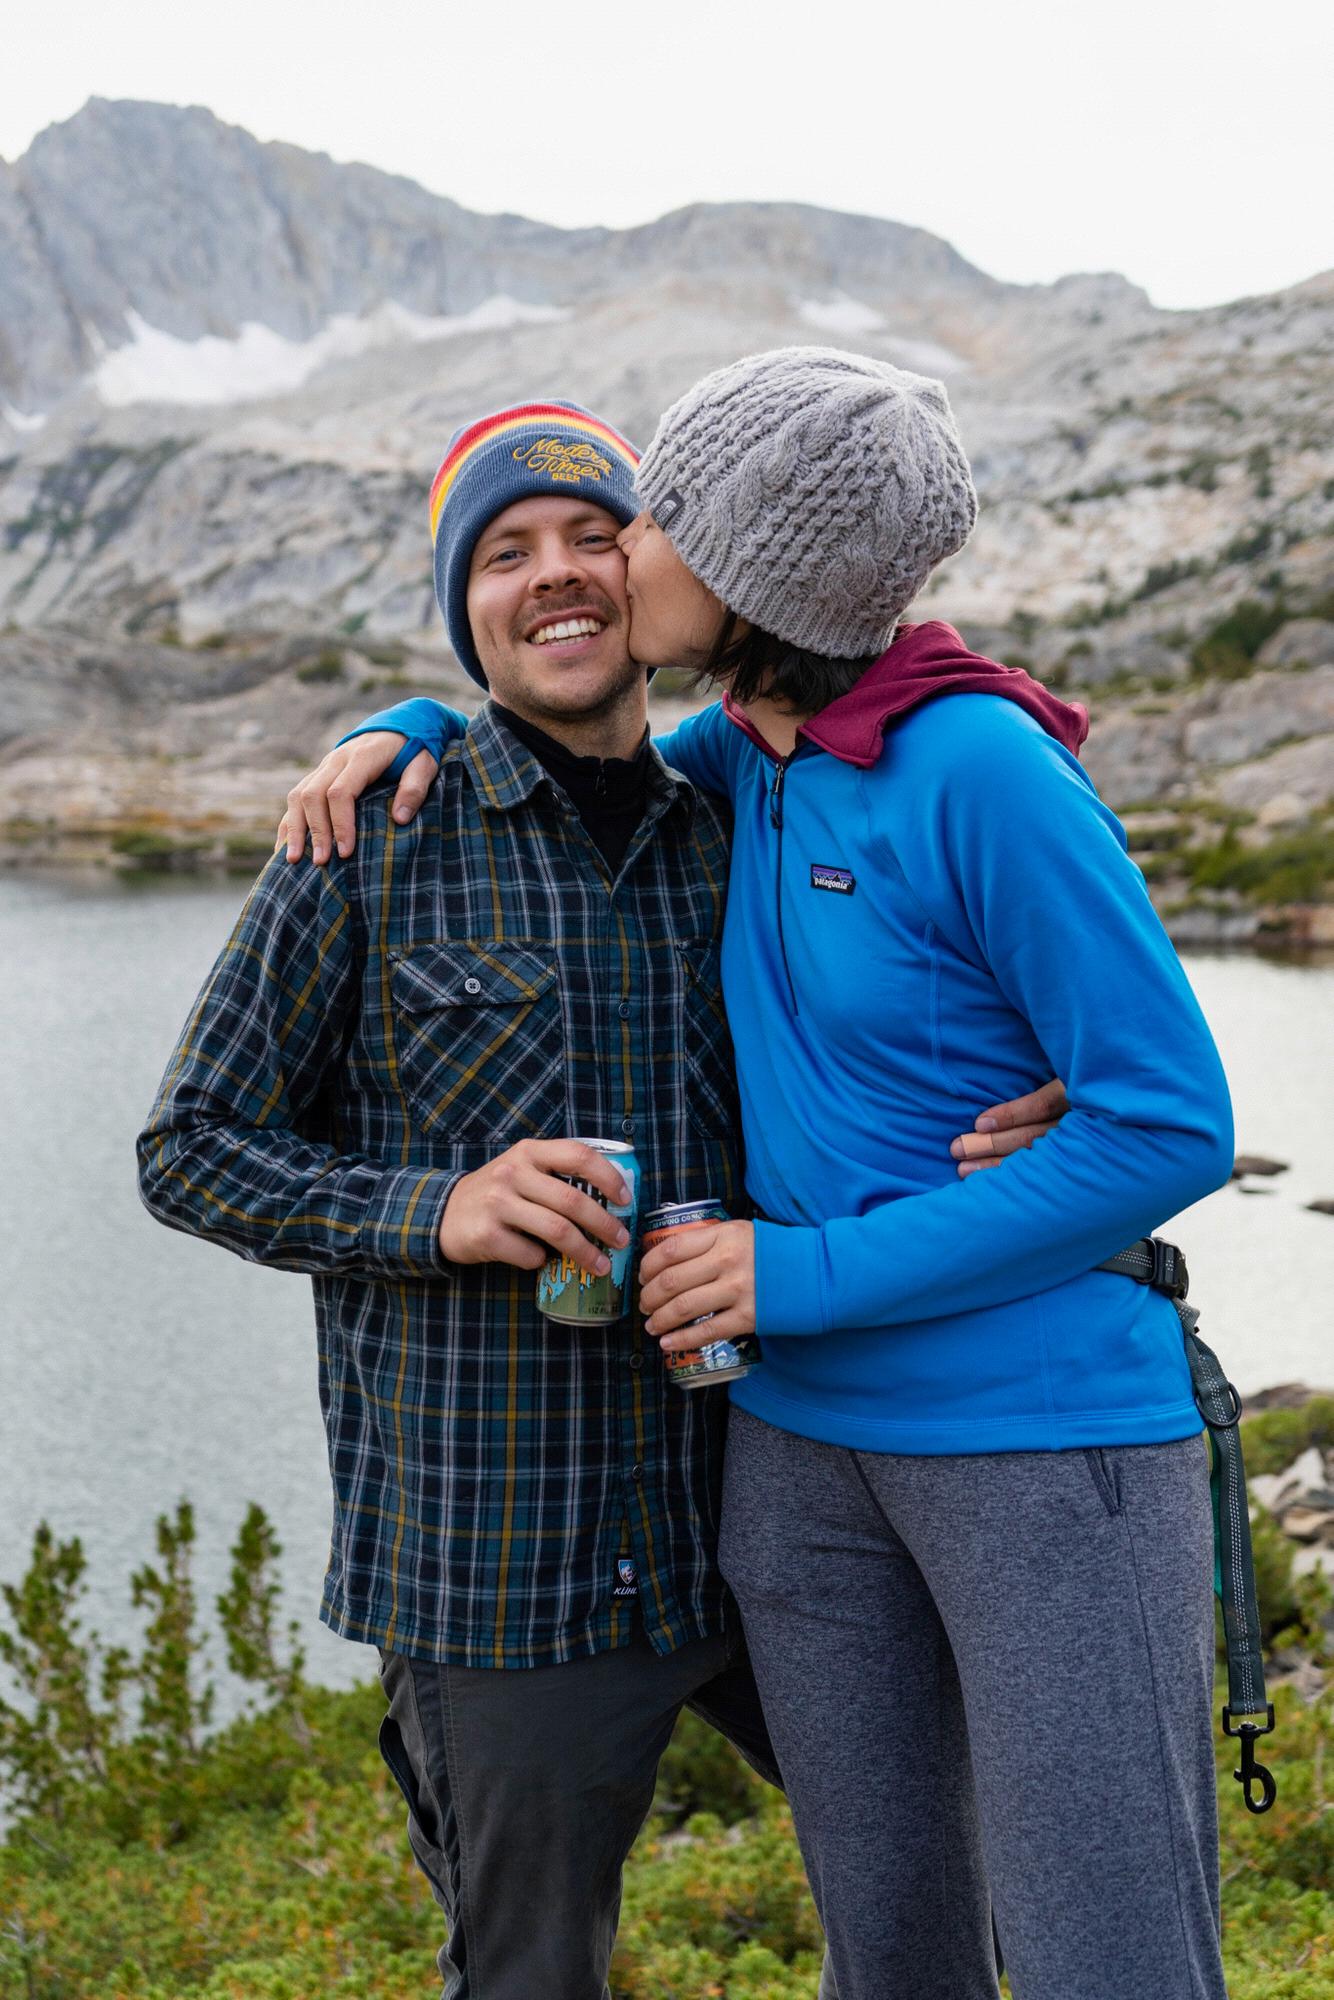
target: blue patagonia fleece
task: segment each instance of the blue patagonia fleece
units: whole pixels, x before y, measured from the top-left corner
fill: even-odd
[[[733,1400],[772,1424],[812,1438],[874,1451],[935,1455],[1159,1442],[1199,1432],[1178,1320],[1168,1299],[1093,1266],[1227,1180],[1233,1156],[1229,1096],[1214,1043],[1115,819],[1070,751],[1018,702],[989,692],[953,692],[898,715],[864,763],[803,737],[785,760],[766,747],[740,716],[715,703],[656,741],[667,763],[734,804],[735,831],[723,949],[723,984],[737,1055],[750,1198],[754,1201],[757,1321],[765,1362],[732,1389]],[[995,1170],[958,1180],[947,1148],[983,1106],[1025,1093],[1058,1074],[1073,1106],[1052,1135]],[[430,702],[412,701],[363,726],[396,728],[435,750],[464,722]]]

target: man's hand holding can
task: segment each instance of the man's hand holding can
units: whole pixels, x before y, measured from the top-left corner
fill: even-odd
[[[498,1262],[529,1270],[539,1270],[554,1248],[588,1270],[604,1275],[612,1267],[607,1251],[623,1249],[631,1239],[623,1221],[574,1183],[583,1181],[601,1190],[612,1205],[621,1206],[629,1196],[624,1177],[611,1158],[576,1139],[522,1140],[456,1183],[445,1206],[438,1235],[443,1256],[460,1264]]]

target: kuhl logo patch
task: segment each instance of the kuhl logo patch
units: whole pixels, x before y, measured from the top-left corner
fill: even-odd
[[[586,442],[554,436],[545,436],[513,451],[512,457],[534,472],[548,476],[555,482],[577,484],[586,480],[599,483],[612,472],[611,462]]]
[[[811,886],[815,889],[824,890],[846,895],[854,893],[856,885],[854,876],[851,871],[840,867],[824,864],[811,864]]]
[[[627,1558],[620,1558],[617,1564],[617,1572],[618,1580],[613,1593],[614,1597],[625,1597],[637,1594],[637,1570],[635,1560]]]

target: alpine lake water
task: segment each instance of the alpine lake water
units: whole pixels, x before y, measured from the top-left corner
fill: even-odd
[[[299,1619],[312,1678],[344,1686],[374,1673],[375,1653],[331,1636],[315,1618],[328,1541],[329,1488],[317,1394],[312,1310],[306,1278],[253,1267],[153,1223],[136,1199],[133,1144],[174,1038],[245,894],[241,883],[14,874],[0,882],[0,1579],[16,1580],[42,1518],[62,1537],[81,1536],[90,1562],[87,1622],[109,1642],[136,1638],[127,1579],[151,1553],[154,1519],[187,1495],[197,1511],[197,1577],[204,1606],[225,1586],[227,1548],[251,1499],[263,1505],[283,1540],[287,1614]],[[1219,1042],[1234,1092],[1238,1149],[1291,1163],[1284,1174],[1222,1189],[1165,1228],[1186,1250],[1203,1330],[1242,1392],[1297,1378],[1327,1386],[1334,1377],[1334,1217],[1306,1209],[1313,1197],[1334,1195],[1334,1127],[1328,1093],[1334,1070],[1334,963],[1186,953],[1186,969]]]

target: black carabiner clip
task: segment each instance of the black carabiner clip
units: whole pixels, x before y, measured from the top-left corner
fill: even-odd
[[[1270,1770],[1255,1758],[1255,1739],[1274,1730],[1274,1708],[1268,1703],[1264,1724],[1249,1720],[1232,1725],[1230,1709],[1225,1705],[1222,1712],[1222,1725],[1225,1736],[1240,1739],[1240,1766],[1232,1775],[1242,1784],[1246,1810],[1257,1816],[1267,1812],[1274,1804],[1277,1794],[1276,1783]],[[1253,1786],[1258,1785],[1261,1791],[1258,1800],[1253,1794]]]

